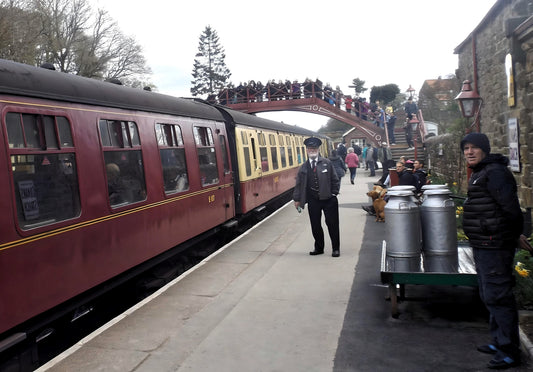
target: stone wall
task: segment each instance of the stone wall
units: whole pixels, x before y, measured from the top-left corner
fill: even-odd
[[[459,65],[456,74],[460,81],[467,80],[478,83],[478,92],[483,99],[483,104],[480,116],[480,131],[488,135],[491,143],[492,152],[499,153],[509,156],[508,122],[510,118],[518,119],[519,135],[520,171],[514,173],[519,189],[519,196],[522,208],[533,207],[531,163],[533,159],[533,41],[533,27],[527,23],[533,24],[531,0],[499,0],[472,33],[455,51],[459,57]],[[513,59],[516,104],[512,108],[508,104],[508,89],[505,61],[507,54],[511,54]],[[477,66],[477,76],[474,76],[475,72],[474,53]],[[441,172],[440,168],[435,168],[435,172]],[[459,148],[456,142],[455,149]],[[474,126],[473,131],[478,131]]]
[[[432,183],[437,183],[436,179],[442,179],[450,186],[455,185],[461,194],[466,194],[467,186],[466,165],[459,147],[460,140],[460,136],[451,134],[443,134],[445,135],[434,136],[426,139],[425,144],[426,149],[425,152],[426,168],[431,172]]]

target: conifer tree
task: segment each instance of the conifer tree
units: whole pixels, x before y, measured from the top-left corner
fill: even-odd
[[[216,31],[207,25],[199,40],[198,52],[195,57],[192,75],[194,80],[191,82],[192,86],[190,90],[193,96],[208,94],[214,94],[224,87],[232,74],[225,64],[225,55],[224,50],[219,43],[219,38]]]
[[[352,85],[348,86],[351,88],[354,88],[356,93],[357,98],[361,93],[363,93],[368,89],[364,87],[365,81],[362,80],[358,78],[354,78],[352,82]]]

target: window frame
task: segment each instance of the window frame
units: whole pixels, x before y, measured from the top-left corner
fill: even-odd
[[[82,215],[82,201],[80,187],[80,173],[78,165],[78,152],[76,135],[73,126],[73,120],[68,112],[55,110],[30,108],[17,106],[6,106],[2,112],[1,124],[5,139],[9,171],[11,195],[14,215],[16,218],[15,225],[18,231],[24,236],[32,234],[36,231],[48,230],[71,223]],[[73,179],[65,185],[72,189],[72,213],[62,217],[57,215],[53,218],[49,218],[33,223],[23,223],[29,221],[23,207],[19,204],[20,184],[21,180],[17,181],[14,173],[16,165],[13,159],[19,159],[43,157],[43,161],[49,161],[57,156],[57,161],[67,161],[69,163],[55,164],[58,168],[63,169],[63,175],[68,176]],[[32,116],[36,118],[39,141],[39,147],[29,146],[26,139],[24,117]],[[22,135],[23,142],[21,146],[11,145],[10,140],[10,127],[8,117],[11,113],[19,116],[18,122]],[[47,129],[46,121],[42,118],[53,118],[53,137],[54,145],[50,147],[47,141],[50,136],[49,128]],[[63,144],[63,137],[61,133],[65,134],[65,128],[68,128],[68,141]],[[43,174],[38,175],[34,170],[33,177],[43,177]],[[61,202],[61,198],[55,200],[54,204]],[[51,178],[57,181],[57,175]],[[68,164],[72,166],[65,168]]]
[[[181,124],[170,122],[156,121],[154,125],[154,129],[160,162],[163,187],[163,193],[168,197],[172,197],[176,195],[190,190],[190,175],[184,138],[183,137],[183,129]],[[167,189],[168,180],[165,177],[165,172],[163,152],[167,153],[170,150],[178,150],[182,155],[182,160],[184,164],[184,173],[180,176],[175,176],[176,186],[182,183],[184,187],[178,187],[174,189]]]
[[[103,161],[106,184],[107,196],[109,207],[113,210],[121,209],[125,207],[129,207],[147,201],[147,192],[146,173],[143,149],[140,137],[140,131],[137,122],[120,118],[115,118],[111,115],[103,117],[98,117],[97,122],[98,134],[100,142]],[[136,170],[136,166],[132,167],[130,161],[126,164],[129,172],[124,172],[120,170],[120,178],[117,180],[124,180],[128,177],[130,181],[136,181],[140,183],[137,190],[131,187],[122,187],[122,190],[127,190],[128,192],[115,193],[120,196],[131,195],[132,190],[138,191],[140,198],[136,196],[131,200],[122,201],[114,203],[110,197],[115,194],[111,192],[111,187],[112,183],[110,178],[109,165],[116,162],[108,162],[108,155],[112,153],[124,153],[126,152],[133,152],[138,153],[141,163]],[[105,123],[105,131],[108,135],[104,138],[102,135],[104,121]],[[130,132],[134,123],[135,133]],[[109,143],[104,143],[105,138],[109,139]],[[119,131],[116,126],[120,123]],[[113,134],[111,129],[115,128]]]
[[[200,122],[195,122],[192,126],[192,130],[195,144],[201,187],[212,187],[221,183],[219,168],[219,162],[217,158],[217,151],[215,139],[216,129],[211,125]],[[200,157],[201,155],[206,156],[212,160],[214,159],[214,168],[209,162],[206,167],[202,162]],[[216,177],[208,177],[207,173],[202,177],[202,165],[204,165],[204,170],[209,171],[209,176],[216,175]],[[199,128],[205,129],[205,133],[198,132]],[[203,151],[209,149],[211,150],[207,152],[207,156]],[[207,182],[208,179],[212,179],[214,182]],[[216,172],[212,172],[213,167]]]

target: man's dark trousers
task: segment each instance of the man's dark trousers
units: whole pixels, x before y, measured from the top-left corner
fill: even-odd
[[[332,250],[340,250],[339,216],[338,205],[338,200],[335,196],[325,200],[320,200],[313,198],[309,198],[308,203],[308,209],[312,232],[315,242],[314,249],[317,251],[324,251],[325,242],[324,241],[324,233],[321,224],[322,211],[324,211],[326,225],[327,225],[332,244]]]
[[[498,347],[504,347],[508,353],[513,354],[518,353],[518,349],[520,344],[519,337],[519,331],[516,304],[512,289],[514,284],[513,273],[514,249],[488,249],[474,248],[473,251],[478,275],[479,289],[480,296],[490,313],[490,331],[493,338],[492,342],[496,342]]]

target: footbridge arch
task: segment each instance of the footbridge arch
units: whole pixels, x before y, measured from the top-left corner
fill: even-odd
[[[228,100],[224,105],[235,110],[251,114],[255,113],[277,111],[293,111],[311,113],[326,116],[340,121],[350,125],[361,131],[369,141],[376,145],[381,142],[386,141],[386,133],[384,129],[367,120],[364,119],[365,116],[359,106],[356,104],[351,114],[325,101],[321,98],[313,97],[308,98],[286,99],[258,101],[253,99],[246,99],[235,102]]]

